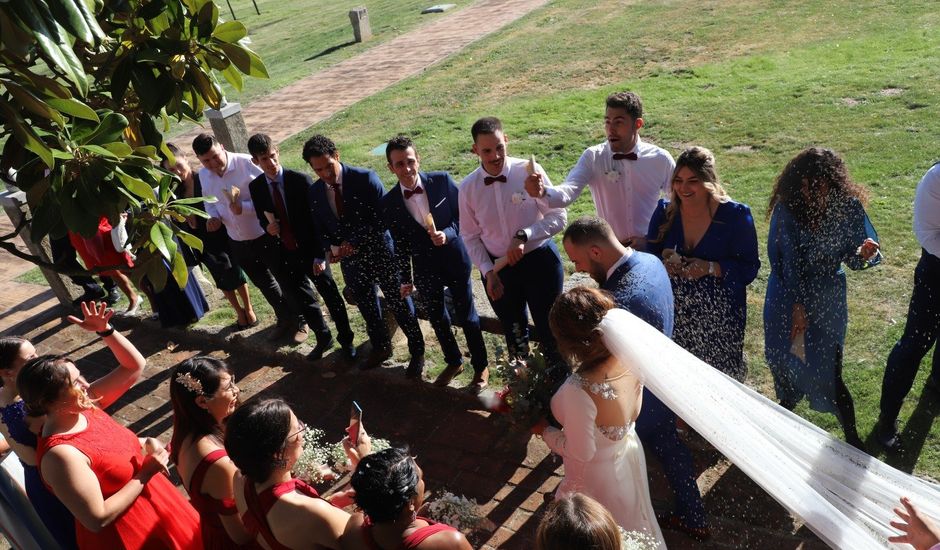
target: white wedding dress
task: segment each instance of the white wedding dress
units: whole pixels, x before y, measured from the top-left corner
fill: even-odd
[[[633,423],[640,409],[642,388],[639,378],[630,371],[601,383],[590,383],[576,373],[571,375],[553,396],[551,403],[552,413],[563,426],[562,430],[551,427],[544,430],[543,439],[552,451],[563,457],[566,474],[555,495],[561,497],[578,492],[594,498],[609,510],[618,524],[627,532],[642,533],[644,540],[653,541],[660,550],[666,548],[650,499],[644,453]],[[598,409],[594,399],[616,402],[628,424],[616,426],[597,426]]]
[[[889,543],[886,539],[897,532],[888,525],[901,496],[908,496],[923,513],[937,521],[940,517],[940,485],[899,471],[831,436],[826,432],[696,358],[649,325],[625,310],[615,309],[608,312],[600,324],[605,346],[662,401],[788,510],[803,519],[808,527],[833,548],[860,549],[910,548]],[[566,476],[569,461],[565,456]]]

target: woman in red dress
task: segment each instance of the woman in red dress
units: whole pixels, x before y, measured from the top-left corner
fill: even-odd
[[[233,486],[237,468],[228,456],[223,446],[224,420],[233,413],[238,402],[239,390],[229,367],[221,360],[207,356],[198,356],[186,360],[172,369],[170,376],[170,395],[173,408],[173,430],[170,455],[200,517],[204,548],[211,550],[220,550],[242,547],[253,542],[240,520],[235,504]]]
[[[125,250],[118,252],[115,248],[111,235],[112,226],[106,216],[101,216],[97,233],[91,237],[85,237],[69,231],[68,235],[71,243],[79,255],[88,270],[102,267],[119,266],[119,268],[133,267],[133,260],[131,254]],[[105,276],[112,277],[128,298],[129,304],[126,315],[135,315],[144,299],[135,290],[130,280],[123,272],[117,268],[112,270],[99,273]]]
[[[363,511],[366,516],[354,515],[346,528],[343,538],[343,548],[347,550],[472,550],[471,546],[464,536],[453,527],[416,516],[424,501],[424,489],[423,472],[406,450],[391,448],[364,457],[359,463],[352,477],[351,483],[355,493],[355,502]]]
[[[292,477],[291,470],[303,452],[303,437],[306,427],[294,414],[282,399],[253,400],[240,407],[230,416],[226,424],[225,449],[240,471],[235,480],[235,498],[238,511],[246,528],[263,548],[273,550],[296,549],[340,549],[339,541],[350,515],[338,507],[351,502],[348,496],[341,493],[330,502],[322,499],[314,489],[299,479]]]
[[[78,548],[83,549],[194,549],[202,547],[198,514],[165,476],[168,454],[160,442],[152,438],[140,439],[132,432],[117,423],[101,409],[116,401],[140,375],[145,361],[138,351],[108,324],[112,311],[93,304],[94,311],[86,313],[82,326],[97,331],[114,352],[122,366],[90,385],[68,358],[46,355],[32,360],[23,367],[17,377],[18,390],[30,414],[47,416],[40,435],[37,458],[43,480],[75,517]]]

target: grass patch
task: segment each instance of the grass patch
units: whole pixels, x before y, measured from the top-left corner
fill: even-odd
[[[846,379],[855,397],[861,434],[868,434],[876,420],[885,358],[902,330],[919,248],[911,231],[911,203],[916,182],[937,157],[936,140],[940,132],[936,98],[940,88],[935,76],[936,52],[940,46],[940,18],[927,1],[888,5],[878,2],[811,2],[763,3],[754,1],[637,3],[621,10],[622,2],[560,0],[536,12],[420,76],[409,79],[346,110],[280,145],[284,163],[295,168],[305,168],[299,152],[305,138],[315,131],[328,134],[340,145],[345,162],[372,167],[391,184],[384,158],[370,155],[368,151],[399,131],[415,137],[426,168],[449,170],[459,179],[477,166],[470,152],[469,126],[480,116],[492,114],[503,118],[512,153],[523,158],[533,152],[556,182],[561,180],[586,147],[602,140],[603,98],[613,90],[630,89],[641,94],[647,107],[644,137],[676,153],[689,144],[704,145],[717,153],[719,170],[733,197],[754,207],[763,257],[768,222],[763,216],[773,181],[785,163],[803,147],[816,144],[834,148],[844,156],[853,177],[871,190],[869,209],[888,260],[878,269],[849,274],[849,325],[846,349]],[[751,384],[772,395],[769,373],[763,361],[762,311],[768,268],[766,261],[749,293],[749,320],[746,344]],[[920,460],[893,461],[896,465],[940,478],[940,429],[928,425]],[[811,413],[803,406],[797,411],[828,430],[839,433],[834,416]],[[568,211],[571,218],[594,211],[587,192]],[[902,421],[913,411],[920,397],[923,372],[902,411]]]
[[[44,286],[49,286],[40,268],[38,267],[34,267],[29,270],[15,277],[14,280],[19,283],[30,284]]]

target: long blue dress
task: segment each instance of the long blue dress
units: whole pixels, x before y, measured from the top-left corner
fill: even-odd
[[[859,200],[852,198],[840,200],[829,205],[816,229],[806,227],[798,223],[786,206],[779,204],[773,210],[768,237],[768,254],[771,268],[764,308],[765,340],[765,358],[773,376],[776,393],[781,402],[796,403],[805,395],[813,409],[822,412],[836,412],[835,389],[837,370],[841,368],[847,321],[846,279],[842,263],[857,271],[877,264],[881,261],[880,253],[867,262],[856,252],[867,237],[877,241],[877,234]],[[792,306],[796,303],[804,304],[809,324],[805,333],[805,362],[791,352]]]
[[[746,365],[743,359],[743,348],[747,309],[745,288],[756,278],[760,265],[756,231],[750,209],[747,205],[731,201],[718,204],[711,223],[694,249],[686,250],[681,213],[677,211],[673,223],[660,242],[655,242],[663,222],[669,201],[662,199],[653,214],[647,236],[647,251],[661,258],[664,249],[674,249],[683,256],[715,262],[720,265],[722,277],[707,276],[695,280],[673,277],[671,282],[675,299],[675,320],[674,341],[701,360],[739,380],[743,380],[746,374]]]
[[[38,467],[26,464],[21,461],[24,472],[24,482],[27,495],[29,499],[46,528],[62,549],[77,549],[75,522],[73,515],[57,497],[43,485]],[[7,406],[0,408],[0,415],[10,434],[11,438],[23,445],[36,448],[38,441],[36,435],[31,432],[25,422],[25,404],[21,399]]]

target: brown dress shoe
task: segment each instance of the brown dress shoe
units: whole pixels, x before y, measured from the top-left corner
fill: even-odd
[[[462,363],[446,367],[437,377],[434,382],[435,386],[443,387],[448,385],[455,377],[462,373],[464,367]]]
[[[309,330],[306,325],[302,325],[297,327],[293,335],[292,339],[295,344],[300,344],[304,343],[307,339],[309,334]]]
[[[488,385],[489,372],[487,367],[483,369],[483,370],[475,374],[470,384],[467,388],[471,393],[478,394],[484,390]]]

